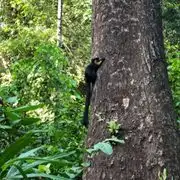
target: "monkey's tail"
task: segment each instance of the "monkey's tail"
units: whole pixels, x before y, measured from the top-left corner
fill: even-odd
[[[87,83],[86,98],[85,104],[85,108],[83,118],[82,124],[87,128],[89,123],[88,117],[89,113],[89,108],[91,96],[91,84],[89,83]]]

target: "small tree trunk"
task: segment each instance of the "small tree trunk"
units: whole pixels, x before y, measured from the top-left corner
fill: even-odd
[[[58,9],[57,18],[58,16],[57,25],[57,43],[58,47],[62,47],[62,14],[63,4],[63,0],[58,0]]]
[[[98,142],[111,136],[107,128],[107,121],[116,120],[122,125],[125,137],[125,145],[118,144],[114,146],[114,151],[112,155],[108,156],[100,153],[91,159],[91,166],[85,170],[84,179],[91,180],[132,180],[158,180],[160,175],[162,177],[163,171],[167,170],[168,179],[180,180],[180,144],[178,135],[176,129],[176,122],[172,104],[172,100],[171,93],[169,88],[164,54],[162,30],[160,0],[135,0],[93,0],[93,56],[99,56],[107,58],[98,73],[98,77],[93,91],[91,112],[92,116],[88,133],[87,143],[89,147]]]

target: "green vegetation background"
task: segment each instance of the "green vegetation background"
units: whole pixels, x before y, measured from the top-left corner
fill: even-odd
[[[15,177],[21,179],[40,177],[52,179],[74,179],[81,175],[83,167],[88,164],[83,162],[85,130],[81,124],[84,100],[84,94],[83,71],[90,58],[91,46],[91,4],[90,0],[64,0],[63,9],[63,46],[60,50],[57,46],[57,1],[53,0],[1,0],[0,14],[0,96],[4,103],[0,107],[0,179]],[[163,5],[163,15],[164,33],[166,53],[170,83],[173,95],[174,105],[177,115],[180,115],[180,47],[179,43],[180,37],[180,5],[177,0],[164,0]]]

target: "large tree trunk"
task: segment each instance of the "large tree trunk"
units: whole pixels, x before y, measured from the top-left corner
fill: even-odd
[[[107,58],[98,72],[98,78],[93,91],[91,112],[92,116],[88,133],[87,144],[90,146],[110,136],[107,127],[107,121],[116,120],[121,124],[125,134],[125,145],[118,144],[114,146],[114,151],[112,155],[108,156],[101,153],[90,159],[92,165],[85,170],[84,179],[95,180],[128,180],[132,179],[141,180],[158,180],[158,175],[166,169],[168,173],[168,179],[180,180],[180,143],[176,128],[175,116],[173,110],[171,93],[169,88],[165,61],[164,56],[160,0],[125,0],[93,0],[93,55]]]

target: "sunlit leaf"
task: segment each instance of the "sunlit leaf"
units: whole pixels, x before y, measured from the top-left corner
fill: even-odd
[[[33,105],[19,107],[12,110],[14,112],[25,112],[35,110],[39,108],[43,107],[43,104],[38,104],[40,105],[35,105],[31,106]]]
[[[4,125],[0,125],[0,129],[5,129],[3,130],[8,129],[12,129],[12,127],[10,126]]]
[[[94,147],[95,150],[100,150],[106,154],[111,155],[113,152],[112,146],[107,142],[108,143],[104,142],[100,142],[94,145]]]
[[[13,103],[11,104],[16,103],[18,102],[18,100],[17,96],[13,96],[15,97],[9,97],[7,100],[8,103]]]

